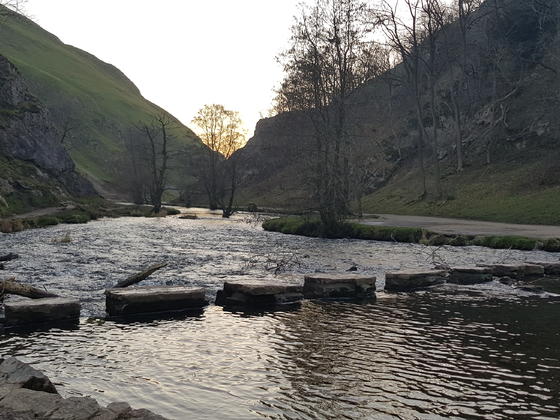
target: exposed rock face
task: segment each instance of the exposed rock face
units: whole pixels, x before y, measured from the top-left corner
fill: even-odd
[[[282,304],[287,304],[297,302],[303,299],[302,286],[259,284],[242,284],[225,282],[223,290],[219,291],[216,298],[216,304],[224,306],[242,306],[253,307],[272,306]]]
[[[28,365],[19,361],[11,356],[4,360],[0,359],[0,420],[25,420],[29,419],[70,420],[126,420],[130,419],[147,420],[165,420],[165,418],[145,409],[135,410],[125,403],[112,403],[105,408],[100,406],[92,397],[73,397],[65,399],[60,396],[51,382],[45,375]]]
[[[424,289],[433,286],[445,283],[447,279],[447,271],[442,270],[420,271],[411,271],[387,272],[386,277],[385,290],[392,292],[405,292]]]
[[[108,314],[112,316],[184,310],[203,308],[207,303],[204,289],[198,288],[180,287],[150,287],[124,288],[110,289],[105,292],[106,296],[106,306]]]
[[[79,300],[68,298],[45,298],[5,303],[5,309],[6,325],[11,326],[22,325],[34,323],[39,323],[63,321],[78,321],[79,319],[81,306]]]
[[[376,278],[372,276],[368,276],[353,274],[335,274],[317,273],[319,274],[306,275],[304,281],[304,294],[306,298],[351,298],[355,299],[375,297],[376,284]]]
[[[52,122],[48,111],[35,97],[30,94],[22,77],[14,65],[4,57],[0,55],[0,155],[26,162],[33,164],[37,169],[37,176],[54,179],[64,189],[70,194],[78,196],[94,195],[95,191],[89,182],[76,173],[74,163],[61,143],[61,135]],[[16,180],[3,180],[4,192],[21,187]]]

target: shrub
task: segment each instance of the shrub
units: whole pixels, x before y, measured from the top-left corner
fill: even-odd
[[[508,249],[527,250],[531,250],[535,249],[537,244],[537,240],[523,237],[513,236],[490,236],[488,237],[478,237],[474,239],[474,244],[479,246],[483,246],[496,249]]]
[[[89,215],[84,213],[75,213],[73,214],[68,214],[63,216],[61,220],[62,223],[75,224],[81,224],[89,222],[91,219]]]
[[[555,238],[551,239],[545,240],[542,246],[543,251],[554,252],[560,252],[560,238]]]
[[[172,208],[167,208],[166,206],[165,211],[167,215],[177,215],[181,213],[178,209]]]
[[[60,222],[58,218],[51,216],[42,216],[44,217],[39,217],[35,222],[35,226],[39,228],[44,227],[56,225]]]

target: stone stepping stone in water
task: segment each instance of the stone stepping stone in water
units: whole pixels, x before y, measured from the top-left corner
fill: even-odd
[[[376,277],[368,275],[317,273],[315,274],[305,275],[303,291],[305,298],[312,299],[354,299],[375,298],[376,286]]]
[[[542,265],[530,264],[480,264],[477,266],[488,268],[493,275],[497,277],[508,277],[516,279],[522,279],[539,277],[543,277],[545,273],[545,269]]]
[[[465,285],[470,285],[484,283],[492,281],[493,277],[491,269],[484,267],[453,267],[450,271],[448,281],[450,283]]]
[[[433,286],[445,283],[447,280],[448,271],[444,270],[431,270],[425,271],[405,270],[407,271],[389,272],[386,273],[386,277],[385,290],[391,292],[407,292],[424,289]]]
[[[5,322],[7,326],[18,326],[39,323],[53,323],[63,321],[79,322],[81,306],[79,300],[70,298],[46,298],[12,302],[7,302],[4,304],[5,310]]]
[[[216,305],[225,306],[239,306],[256,307],[271,306],[294,303],[303,300],[302,286],[293,285],[259,284],[246,284],[225,282],[222,290],[218,291],[216,298]]]
[[[177,286],[171,287],[159,287],[147,286],[149,287],[125,288],[116,288],[106,290],[106,307],[107,313],[111,316],[116,316],[162,312],[178,311],[183,310],[200,309],[208,304],[204,289],[200,288],[193,288]]]
[[[544,273],[547,275],[555,276],[559,276],[560,274],[560,262],[530,262],[529,264],[533,265],[542,266],[544,269]]]

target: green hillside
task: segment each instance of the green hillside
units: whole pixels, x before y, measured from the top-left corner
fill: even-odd
[[[95,181],[97,185],[102,184],[110,189],[119,189],[119,176],[118,169],[123,158],[123,137],[140,121],[147,121],[162,110],[154,104],[143,98],[138,89],[121,71],[88,53],[63,43],[57,38],[26,18],[15,15],[1,17],[0,26],[0,54],[6,56],[22,73],[33,94],[47,106],[58,128],[69,126],[73,129],[64,144],[80,171]],[[177,140],[176,146],[196,154],[202,145],[192,131],[178,122],[174,135]]]

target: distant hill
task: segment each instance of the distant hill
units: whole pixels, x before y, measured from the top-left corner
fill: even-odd
[[[76,164],[77,170],[93,182],[99,191],[115,192],[124,197],[127,192],[122,179],[122,169],[125,158],[123,140],[139,122],[148,122],[152,116],[164,110],[142,97],[136,86],[118,69],[77,48],[62,43],[59,39],[28,19],[16,14],[10,13],[0,19],[0,54],[8,59],[21,73],[30,92],[48,109],[52,123],[61,136],[67,131],[64,146]],[[194,180],[185,163],[201,152],[203,146],[194,133],[176,120],[174,147],[184,159],[174,165],[174,169],[169,182],[178,188]]]
[[[354,92],[350,110],[353,165],[358,168],[366,166],[371,176],[364,188],[363,209],[367,212],[450,216],[512,222],[560,224],[560,19],[556,0],[544,0],[539,4],[551,7],[556,15],[545,18],[537,12],[530,1],[490,0],[478,10],[468,35],[469,62],[472,67],[471,83],[477,85],[468,112],[462,107],[462,146],[464,150],[464,171],[457,172],[456,131],[449,96],[450,86],[463,86],[465,78],[458,68],[460,43],[458,23],[449,24],[439,38],[437,92],[441,99],[436,122],[440,145],[437,149],[427,143],[428,196],[421,197],[417,139],[418,133],[412,96],[405,84],[395,84],[390,97],[387,80],[404,78],[402,65],[382,77],[372,80]],[[306,182],[312,149],[313,131],[309,121],[300,113],[286,113],[259,121],[254,136],[236,156],[243,175],[241,202],[292,209],[314,209],[311,184]],[[441,165],[443,196],[435,195],[434,174],[435,158]],[[430,101],[426,90],[424,100],[427,130],[431,132],[433,125],[429,118]],[[455,98],[461,103],[466,103],[465,93],[459,88]],[[489,44],[499,56],[499,62],[489,54]],[[494,13],[496,3],[499,7],[499,17]]]

